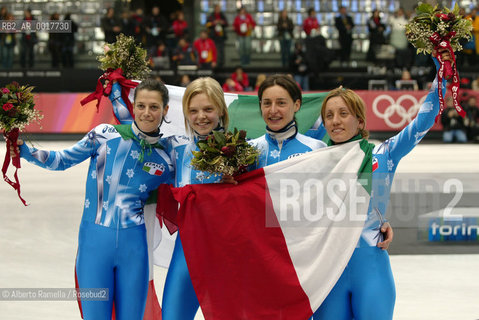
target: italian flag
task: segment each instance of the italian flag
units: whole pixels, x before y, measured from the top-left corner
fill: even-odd
[[[180,205],[177,221],[188,267],[205,319],[308,319],[321,304],[335,284],[353,253],[362,231],[370,199],[371,147],[365,140],[357,141],[318,150],[243,175],[238,185],[211,184],[207,185],[190,185],[172,190]]]
[[[160,176],[163,174],[165,168],[162,166],[155,163],[150,162],[146,162],[143,166],[143,170],[151,175],[155,175]]]

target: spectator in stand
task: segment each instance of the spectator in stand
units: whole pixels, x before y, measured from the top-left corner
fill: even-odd
[[[133,33],[136,42],[145,46],[146,40],[146,27],[144,13],[142,8],[137,8],[133,14],[132,14],[131,18]]]
[[[160,41],[158,45],[156,47],[151,57],[152,57],[152,64],[155,69],[169,69],[170,67],[170,53],[164,42]]]
[[[463,143],[467,143],[466,127],[464,122],[464,118],[458,114],[453,104],[452,96],[448,96],[446,99],[446,107],[441,115],[441,122],[443,126],[443,142],[448,143],[456,142]]]
[[[180,38],[177,48],[175,49],[173,54],[172,59],[176,64],[176,66],[181,65],[196,65],[196,56],[193,47],[187,42],[186,38]]]
[[[180,10],[176,12],[176,17],[174,21],[172,22],[171,29],[175,37],[171,39],[172,43],[175,47],[178,40],[177,39],[188,36],[188,25],[185,19],[183,11]]]
[[[335,19],[335,25],[339,33],[340,53],[340,59],[342,64],[347,65],[350,59],[352,43],[353,41],[352,34],[354,26],[355,26],[352,18],[347,13],[346,7],[342,6],[339,9],[340,14]]]
[[[280,42],[281,53],[282,65],[284,67],[289,67],[291,56],[291,45],[293,37],[293,31],[294,27],[292,19],[288,17],[288,13],[286,9],[283,9],[280,14],[277,24],[277,30]]]
[[[37,38],[36,32],[25,31],[21,33],[20,46],[20,64],[22,68],[33,68],[35,63],[34,48],[38,41]],[[36,19],[32,15],[30,9],[26,9],[24,12],[24,21],[32,21]]]
[[[11,69],[13,66],[13,60],[14,50],[16,43],[16,36],[15,32],[2,32],[4,33],[0,33],[1,46],[3,47],[3,57],[2,64],[4,69]],[[11,13],[7,13],[6,16],[6,20],[9,21],[15,21],[14,17]]]
[[[133,24],[131,17],[131,13],[129,10],[125,9],[121,14],[121,18],[119,20],[121,29],[121,33],[122,33],[127,36],[132,36],[134,35]]]
[[[308,17],[304,20],[303,25],[303,29],[306,34],[307,37],[312,37],[316,36],[320,34],[320,25],[317,19],[316,14],[314,8],[309,8],[308,11]]]
[[[395,68],[407,68],[410,66],[412,58],[410,54],[409,43],[406,37],[405,32],[405,26],[408,22],[405,16],[403,8],[399,8],[392,17],[391,15],[389,22],[391,30],[390,37],[390,43],[395,49]]]
[[[393,89],[407,90],[411,90],[415,91],[419,90],[418,86],[417,81],[416,82],[412,82],[412,86],[410,88],[408,83],[407,88],[401,88],[401,82],[397,83],[395,88],[392,89],[395,90]],[[406,69],[404,69],[401,74],[401,78],[398,80],[403,81],[407,81],[414,80],[412,77],[410,72]]]
[[[372,14],[368,21],[369,41],[369,48],[367,53],[366,60],[372,62],[376,62],[376,53],[380,46],[380,45],[385,44],[385,35],[384,37],[385,25],[381,22],[380,11],[377,9],[375,9]]]
[[[231,78],[227,78],[225,82],[222,87],[224,92],[239,92],[243,91],[243,87],[236,81]]]
[[[74,56],[75,38],[75,34],[78,30],[78,25],[72,20],[70,12],[63,17],[65,21],[71,20],[71,32],[65,33],[61,33],[62,38],[62,49],[61,53],[62,59],[62,65],[67,68],[74,68]]]
[[[231,79],[232,79],[237,82],[242,86],[244,91],[252,91],[252,89],[250,86],[249,78],[247,72],[246,74],[241,66],[237,66],[235,69],[235,70],[231,75]]]
[[[152,8],[151,15],[148,17],[146,26],[147,40],[147,47],[150,52],[154,52],[155,49],[159,46],[160,42],[165,43],[166,39],[166,32],[168,27],[168,23],[165,17],[160,13],[160,9],[157,5]]]
[[[205,29],[200,32],[200,37],[194,41],[193,46],[195,51],[198,58],[197,60],[199,69],[210,70],[216,67],[217,59],[217,52],[215,44],[213,40],[208,37],[208,31]]]
[[[180,79],[179,84],[179,86],[183,87],[187,87],[191,82],[191,80],[188,74],[183,74]]]
[[[293,52],[291,64],[294,75],[293,76],[295,80],[304,91],[310,91],[309,82],[309,68],[307,63],[306,54],[301,41],[299,40],[295,42],[295,47]]]
[[[267,78],[266,74],[261,73],[263,74],[258,74],[255,85],[255,91],[259,91],[258,90],[261,85],[266,79]]]
[[[61,33],[49,33],[48,36],[49,36],[48,41],[48,46],[51,56],[51,68],[55,68],[59,67],[61,59],[61,54],[63,43],[63,38]],[[60,17],[58,13],[54,13],[50,16],[50,20],[54,21],[58,21]]]
[[[226,29],[228,25],[227,19],[223,12],[221,12],[221,5],[216,3],[214,10],[208,18],[206,26],[209,30],[210,37],[214,42],[216,46],[217,52],[217,66],[221,68],[224,64],[225,58],[225,43],[227,38]]]
[[[467,128],[467,137],[469,141],[479,142],[479,110],[477,104],[477,97],[472,95],[468,97],[467,102],[463,106],[464,110],[466,113],[465,123]]]
[[[116,41],[116,36],[121,33],[121,25],[120,21],[116,18],[114,10],[111,6],[107,10],[106,14],[101,20],[101,27],[104,33],[105,37],[105,42],[110,43],[112,43]]]
[[[246,10],[243,6],[239,10],[238,15],[235,17],[233,25],[235,31],[238,36],[239,44],[239,49],[240,63],[243,67],[250,64],[252,47],[251,46],[252,39],[251,41],[253,31],[256,25],[256,23],[250,14]]]

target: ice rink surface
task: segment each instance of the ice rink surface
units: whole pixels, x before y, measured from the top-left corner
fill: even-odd
[[[22,167],[19,173],[23,196],[30,205],[24,208],[12,188],[4,182],[0,183],[1,204],[0,209],[0,288],[74,288],[74,264],[76,253],[78,230],[82,212],[84,188],[89,161],[63,172],[51,172],[22,161]],[[439,254],[391,255],[391,262],[396,284],[397,295],[394,319],[417,320],[474,320],[479,318],[479,243],[468,245],[473,253],[459,254]],[[419,144],[399,165],[398,172],[421,172],[440,178],[443,173],[479,173],[479,145],[461,145]],[[0,320],[81,319],[76,301],[13,301],[0,297]],[[74,144],[68,141],[49,142],[36,142],[38,148],[49,150],[59,150]],[[155,284],[160,302],[166,270],[155,266]],[[5,145],[2,141],[0,145],[0,159],[4,159]],[[447,252],[454,252],[453,244]],[[396,233],[400,233],[402,229],[395,229]],[[199,314],[196,319],[204,319]]]

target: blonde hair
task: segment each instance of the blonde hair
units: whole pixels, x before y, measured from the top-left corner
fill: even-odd
[[[224,93],[219,83],[214,79],[210,77],[201,77],[193,81],[187,86],[183,96],[182,102],[183,112],[185,120],[185,127],[188,133],[194,132],[188,122],[187,117],[189,110],[189,106],[192,98],[199,94],[205,94],[211,102],[217,109],[219,113],[220,117],[220,125],[224,126],[225,132],[228,128],[229,122],[229,118],[226,103],[224,99]]]
[[[329,92],[325,99],[323,100],[321,110],[321,116],[324,122],[326,115],[326,105],[329,100],[334,97],[339,97],[343,99],[351,113],[361,122],[364,124],[363,128],[359,128],[359,134],[365,139],[369,138],[369,133],[366,129],[366,109],[365,104],[361,97],[352,90],[348,89],[344,89],[342,86]]]

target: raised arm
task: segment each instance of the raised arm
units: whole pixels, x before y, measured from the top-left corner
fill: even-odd
[[[109,97],[113,107],[113,111],[118,121],[122,124],[130,124],[133,122],[133,118],[131,114],[121,96],[121,85],[115,81],[112,86],[112,90]]]
[[[104,128],[110,127],[106,125],[101,125],[92,130],[73,146],[67,149],[60,151],[53,151],[39,150],[33,147],[30,147],[23,143],[19,145],[20,151],[20,156],[29,162],[49,170],[61,171],[71,167],[82,162],[88,158],[94,156],[98,148],[102,146],[106,147],[106,144],[102,143],[106,140],[102,132]]]
[[[409,153],[423,138],[434,124],[439,111],[438,82],[437,75],[424,102],[421,106],[415,119],[400,132],[396,135],[386,141],[391,158],[396,160],[396,163],[403,157]],[[446,91],[446,80],[443,80],[442,87],[442,94],[445,95]],[[433,59],[437,70],[439,67],[439,63],[437,59],[433,57]]]

